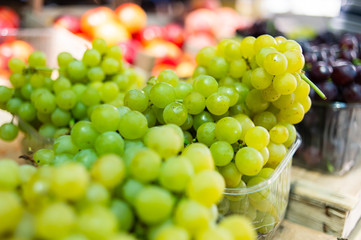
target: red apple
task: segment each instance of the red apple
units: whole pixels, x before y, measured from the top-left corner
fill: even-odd
[[[217,26],[216,34],[218,38],[228,38],[234,36],[235,33],[238,28],[244,28],[249,25],[250,25],[250,21],[242,17],[238,14],[238,12],[231,8],[227,7],[223,7],[216,10],[216,13],[218,17],[219,22],[223,23],[222,24]]]
[[[58,17],[54,20],[54,24],[53,25],[57,27],[61,27],[66,29],[71,32],[76,34],[81,32],[80,23],[80,18],[70,15],[63,15]]]
[[[147,45],[150,41],[157,39],[164,39],[165,35],[164,30],[161,26],[153,25],[146,27],[137,34],[136,34],[135,38],[139,40],[143,45]]]
[[[93,36],[94,29],[109,22],[113,22],[118,20],[115,14],[111,9],[107,7],[101,6],[87,11],[82,15],[81,20],[81,30],[85,33],[91,36]]]
[[[117,16],[119,20],[131,34],[138,32],[146,26],[147,17],[145,11],[139,6],[133,3],[124,3],[116,8],[115,13]]]
[[[185,49],[189,52],[196,54],[201,48],[208,46],[213,46],[217,44],[217,42],[213,35],[211,35],[207,33],[196,33],[188,36],[185,43]]]
[[[166,25],[164,28],[165,39],[175,44],[180,47],[182,47],[183,44],[185,39],[185,32],[183,28],[183,27],[178,24],[174,23],[173,23]]]
[[[117,21],[110,21],[106,23],[93,29],[93,37],[96,38],[102,38],[110,45],[114,45],[124,41],[128,41],[131,37],[131,36],[125,27]]]
[[[194,33],[203,32],[211,34],[214,34],[215,29],[217,29],[217,24],[221,24],[217,18],[217,17],[216,13],[210,10],[206,9],[197,9],[188,14],[185,19],[185,28],[186,32],[191,34]]]
[[[145,53],[146,53],[157,58],[157,63],[166,63],[170,64],[175,65],[179,62],[182,55],[182,52],[180,48],[176,45],[170,42],[163,40],[153,40],[148,44],[144,47]]]
[[[34,50],[33,48],[28,42],[20,40],[16,40],[11,43],[12,53],[12,57],[18,58],[24,61],[25,62],[27,62],[27,60],[30,55]]]
[[[20,20],[18,15],[15,11],[8,7],[4,6],[0,6],[0,30],[5,29],[14,28],[18,28],[20,24]]]
[[[132,39],[131,40],[124,42],[119,43],[118,45],[121,47],[122,51],[123,59],[129,63],[131,64],[134,62],[136,55],[137,51],[142,47],[139,41]]]
[[[177,66],[175,70],[177,74],[180,78],[184,78],[192,76],[193,73],[195,68],[196,68],[196,64],[192,61],[181,61]]]
[[[166,69],[170,69],[175,71],[176,67],[174,65],[164,64],[157,64],[153,67],[152,72],[152,76],[158,76],[160,72]]]

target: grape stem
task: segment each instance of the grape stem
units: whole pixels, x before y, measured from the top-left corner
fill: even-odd
[[[300,74],[300,75],[303,80],[311,86],[320,97],[324,100],[328,99],[327,98],[323,92],[303,73]]]

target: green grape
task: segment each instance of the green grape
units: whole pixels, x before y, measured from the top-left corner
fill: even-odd
[[[202,112],[194,116],[193,121],[193,127],[196,131],[203,123],[210,122],[214,122],[214,120],[212,116],[209,112],[205,111]]]
[[[249,87],[245,84],[240,82],[236,82],[234,85],[234,87],[237,91],[239,95],[238,102],[239,103],[243,103],[245,101],[246,97],[247,96],[249,91]]]
[[[56,103],[59,107],[60,108],[64,110],[68,110],[72,109],[75,105],[77,100],[77,97],[74,91],[69,89],[67,90],[62,91],[56,95]]]
[[[189,145],[189,144],[193,143],[193,138],[192,134],[188,131],[183,131],[184,137],[184,141],[185,145]]]
[[[204,96],[206,98],[212,94],[218,91],[218,83],[216,79],[210,76],[205,75],[201,75],[197,77],[196,77],[193,82],[193,87],[194,91],[198,92]]]
[[[18,114],[18,108],[19,110],[21,103],[22,105],[22,100],[19,98],[11,98],[11,100],[10,98],[8,102],[7,100],[6,109],[7,111],[15,115]]]
[[[277,50],[283,53],[284,53],[289,50],[295,50],[301,53],[302,53],[302,49],[301,47],[296,41],[292,40],[286,40],[282,42],[278,45]]]
[[[267,147],[269,151],[269,158],[267,163],[266,166],[270,167],[274,169],[275,169],[285,156],[287,152],[287,148],[282,144],[277,144],[272,142],[271,141]]]
[[[164,164],[162,164],[159,176],[159,181],[162,186],[167,189],[171,191],[178,192],[183,192],[185,189],[189,181],[194,174],[193,166],[187,158],[182,156],[177,156],[169,158]]]
[[[15,161],[8,159],[2,159],[0,162],[0,190],[15,190],[15,189],[20,183],[19,166]]]
[[[160,72],[157,78],[158,82],[164,82],[169,84],[173,86],[174,87],[178,85],[179,79],[177,75],[173,70],[167,69]]]
[[[67,236],[76,225],[76,214],[73,208],[67,204],[62,202],[58,202],[52,204],[48,206],[40,212],[36,219],[36,231],[39,236],[43,238],[47,238],[49,239],[63,237]]]
[[[161,222],[169,218],[173,209],[174,205],[174,199],[172,195],[166,190],[157,186],[153,185],[149,185],[149,186],[142,188],[136,196],[135,199],[135,209],[140,219],[147,224],[156,224]]]
[[[118,126],[118,130],[121,135],[126,139],[137,139],[143,137],[148,129],[148,125],[146,117],[144,115],[137,111],[132,111],[125,113],[120,119]]]
[[[42,135],[44,137],[49,138],[53,138],[56,130],[58,129],[53,125],[50,123],[46,123],[42,125],[41,125],[38,131],[40,135]]]
[[[273,126],[277,124],[277,120],[276,116],[272,113],[268,111],[266,111],[258,113],[254,116],[253,121],[256,126],[260,126],[265,128],[268,130],[270,130]]]
[[[69,162],[63,164],[56,168],[51,186],[51,189],[58,198],[66,200],[75,200],[79,199],[84,196],[90,180],[89,175],[85,167],[78,163],[73,162]]]
[[[229,64],[223,57],[219,57],[215,56],[209,63],[207,69],[207,73],[211,76],[215,78],[220,79],[226,76],[229,70]]]
[[[36,116],[38,120],[42,123],[51,123],[51,114],[45,114],[39,112],[39,111],[35,114],[38,116]]]
[[[204,122],[197,130],[196,136],[198,141],[198,142],[202,143],[208,146],[211,146],[216,140],[216,135],[215,131],[216,127],[216,123],[212,122]]]
[[[218,93],[222,94],[226,96],[230,99],[230,106],[234,106],[238,101],[239,99],[239,95],[240,95],[237,90],[233,87],[220,86],[218,90]]]
[[[54,152],[53,150],[49,149],[41,149],[36,152],[35,153],[33,157],[34,161],[39,165],[47,165],[51,164],[54,160],[55,157]]]
[[[25,121],[29,122],[33,121],[36,117],[36,110],[34,106],[29,102],[23,102],[20,106],[18,110],[18,114],[21,119]]]
[[[95,49],[89,49],[84,52],[82,60],[85,65],[92,67],[99,65],[99,64],[101,60],[101,54]]]
[[[248,37],[243,38],[241,42],[241,52],[243,57],[246,58],[251,59],[255,54],[254,45],[256,38],[252,36],[246,36]]]
[[[157,152],[161,157],[166,158],[170,157],[177,154],[183,147],[184,139],[177,133],[175,129],[168,126],[156,127],[150,128],[146,134],[144,138],[144,142],[147,147]]]
[[[281,97],[281,94],[280,94],[274,89],[272,84],[267,88],[262,90],[261,93],[262,97],[265,101],[272,102],[276,101],[277,100]]]
[[[151,108],[156,118],[157,122],[158,123],[162,125],[166,124],[165,123],[164,119],[163,118],[163,113],[164,109],[163,108],[159,108],[154,105]]]
[[[57,94],[64,90],[70,89],[72,85],[69,79],[66,78],[62,76],[61,76],[55,80],[53,85],[53,89],[55,93],[56,94]]]
[[[29,100],[31,96],[31,94],[33,90],[33,88],[30,83],[26,83],[20,88],[20,92],[21,94],[23,99],[25,100]]]
[[[288,147],[292,145],[292,144],[295,140],[297,136],[297,133],[295,128],[292,124],[288,123],[283,123],[285,122],[281,123],[280,124],[286,127],[288,131],[289,135],[287,140],[282,144],[286,146],[284,147]]]
[[[115,59],[110,57],[105,57],[101,63],[101,67],[105,74],[107,75],[111,75],[117,73],[119,71],[121,66],[120,65],[119,61],[118,61]]]
[[[183,228],[177,226],[171,225],[167,226],[165,226],[160,228],[157,232],[155,237],[154,240],[165,240],[169,239],[180,240],[189,240],[190,238],[189,233]]]
[[[88,79],[92,82],[100,82],[104,80],[105,78],[105,74],[102,68],[98,66],[94,67],[93,67],[88,70],[87,75]]]
[[[274,228],[276,224],[276,220],[275,219],[272,215],[268,213],[258,212],[257,216],[255,220],[255,227],[257,228],[257,232],[265,234],[270,233]]]
[[[245,142],[247,145],[247,146],[260,150],[265,147],[269,144],[270,136],[266,128],[260,126],[256,126],[248,130],[245,136]]]
[[[87,121],[80,121],[76,123],[75,124],[71,131],[71,136],[74,143],[78,148],[83,149],[92,148],[96,139],[98,135],[99,134],[94,126],[91,122]]]
[[[115,199],[114,199],[111,204],[110,208],[113,214],[116,216],[119,227],[119,229],[125,231],[129,231],[132,227],[135,221],[134,213],[133,212],[130,206],[125,202],[121,200]]]
[[[56,155],[54,159],[53,164],[54,166],[58,166],[62,165],[66,163],[69,163],[73,161],[73,155],[65,153],[57,155]]]
[[[248,108],[250,110],[255,113],[264,111],[268,108],[269,104],[269,103],[262,98],[262,96],[261,91],[256,89],[252,89],[248,94],[245,100],[246,105]]]
[[[273,75],[277,75],[284,74],[288,68],[289,65],[288,60],[284,54],[276,52],[277,53],[271,53],[266,56],[263,64],[265,69],[269,74]]]
[[[102,82],[93,82],[88,85],[88,86],[95,89],[100,92],[101,88],[102,88],[103,84]]]
[[[165,123],[170,124],[172,123],[177,125],[180,126],[185,123],[188,113],[186,107],[181,103],[176,102],[172,102],[165,107],[163,113],[163,118],[165,122]]]
[[[263,158],[263,166],[268,162],[269,158],[269,151],[267,147],[262,148],[261,150],[259,150]]]
[[[24,164],[19,166],[19,174],[21,182],[23,185],[28,182],[37,171],[37,168],[35,166],[26,164]]]
[[[195,201],[188,199],[183,199],[177,206],[175,210],[174,219],[175,224],[186,229],[190,233],[194,235],[205,230],[209,227],[210,219],[211,221],[211,216],[209,211],[207,207]]]
[[[208,66],[210,61],[215,57],[216,57],[216,48],[212,46],[208,46],[210,47],[205,47],[200,50],[199,51],[196,56],[196,61],[199,66],[206,67]]]
[[[272,83],[272,76],[266,72],[263,68],[257,68],[252,71],[251,79],[250,81],[252,85],[254,88],[262,90],[268,88]]]
[[[221,115],[225,114],[228,110],[230,105],[230,99],[226,96],[217,92],[212,94],[206,99],[206,106],[209,112],[215,115]]]
[[[52,122],[54,126],[59,127],[64,127],[68,125],[71,119],[71,115],[70,112],[63,110],[57,107],[51,115],[51,122]]]
[[[257,239],[257,234],[250,221],[245,216],[237,215],[232,215],[222,219],[219,225],[229,231],[235,240],[256,239]]]
[[[295,101],[299,101],[305,98],[309,95],[310,89],[310,85],[305,82],[305,81],[301,79],[298,83],[297,86],[296,90],[294,92],[294,99]]]
[[[155,85],[150,89],[149,98],[152,103],[159,108],[163,108],[167,106],[170,103],[175,101],[175,92],[173,86],[169,84],[164,82],[160,82]]]
[[[108,132],[104,132],[99,135],[96,139],[94,145],[94,147],[98,155],[103,155],[109,153],[113,153],[118,155],[122,155],[124,151],[124,140],[118,133],[111,131]]]
[[[134,205],[136,196],[137,196],[140,191],[140,190],[144,188],[144,186],[142,183],[131,178],[128,178],[125,183],[121,186],[121,195],[129,204]]]
[[[219,86],[234,86],[236,82],[236,79],[230,76],[227,76],[223,78],[218,81]]]
[[[254,42],[254,49],[255,53],[257,53],[263,48],[268,47],[272,47],[276,48],[277,47],[277,43],[275,39],[271,36],[267,34],[263,34],[263,35],[258,36]]]
[[[275,169],[269,168],[263,168],[259,173],[257,176],[257,177],[261,177],[262,178],[267,179],[273,174],[274,170]]]
[[[85,195],[85,201],[88,203],[97,204],[106,205],[109,203],[110,195],[109,191],[102,185],[98,183],[91,183],[87,189]]]
[[[42,87],[45,83],[45,78],[42,74],[36,73],[35,73],[30,77],[30,81],[29,82],[32,87],[37,88]]]
[[[277,50],[273,47],[265,47],[263,48],[256,54],[255,59],[258,66],[263,68],[264,67],[264,63],[266,56],[267,56],[272,53],[277,53]]]
[[[85,65],[82,61],[76,60],[74,60],[68,64],[67,69],[68,76],[73,80],[75,81],[79,81],[84,79],[87,73],[87,69]]]
[[[25,76],[23,74],[19,73],[14,73],[10,75],[9,80],[11,84],[14,88],[19,88],[23,86],[26,82]]]
[[[4,123],[0,128],[0,139],[4,140],[5,141],[9,141],[9,142],[14,140],[18,135],[19,130],[17,126],[12,123]]]
[[[242,128],[240,124],[235,118],[231,117],[224,117],[218,121],[215,128],[215,132],[217,139],[221,141],[225,141],[231,144],[232,144],[236,142],[241,139],[240,138],[242,134]]]
[[[176,97],[176,99],[183,99],[192,92],[192,88],[193,88],[191,84],[186,82],[180,81],[174,88],[175,93]]]
[[[5,86],[0,86],[0,103],[5,103],[12,99],[12,98],[14,94],[14,90]]]
[[[255,149],[251,147],[244,147],[237,151],[235,158],[235,163],[239,171],[244,175],[253,176],[257,175],[262,168],[263,166],[263,158],[260,152]]]
[[[295,94],[293,93],[286,95],[281,95],[277,100],[272,103],[272,105],[279,109],[282,109],[290,107],[295,101]]]
[[[0,234],[3,235],[9,232],[13,232],[17,227],[18,224],[21,219],[23,212],[23,207],[20,199],[16,193],[11,191],[0,191],[0,223],[1,221],[0,230]],[[0,163],[2,162],[1,160]]]
[[[81,120],[87,117],[87,109],[86,105],[79,101],[75,103],[75,105],[71,111],[73,117],[78,120]]]
[[[285,37],[281,36],[276,36],[275,39],[278,44],[279,44],[287,40]]]
[[[143,114],[146,118],[147,119],[148,127],[149,128],[154,127],[157,121],[157,120],[156,116],[152,108],[147,108],[143,113]]]
[[[56,101],[57,101],[55,96],[47,91],[42,92],[44,93],[40,93],[31,97],[33,97],[32,103],[33,102],[36,109],[36,110],[42,114],[50,114],[54,112],[56,108]]]
[[[193,166],[194,172],[196,173],[200,172],[204,170],[213,170],[214,168],[214,164],[211,152],[207,146],[201,143],[194,143],[189,145],[183,150],[183,151],[181,155],[188,158],[189,159]]]
[[[194,71],[192,77],[193,78],[195,78],[201,75],[207,75],[207,71],[206,67],[198,66],[197,66]]]
[[[234,152],[232,147],[231,144],[225,141],[216,141],[210,146],[210,150],[212,154],[213,159],[216,166],[225,166],[229,164],[232,160],[234,156]]]
[[[120,91],[123,91],[129,88],[130,84],[130,78],[123,74],[117,74],[112,77],[112,81],[116,83],[117,84]]]
[[[225,39],[221,40],[217,45],[216,50],[216,56],[220,56],[224,57],[225,55],[225,49],[227,45],[233,41],[232,39]]]
[[[219,173],[223,176],[227,188],[233,188],[238,187],[241,181],[242,175],[238,169],[237,168],[234,162],[230,162],[226,165],[222,165],[224,166],[219,168]],[[212,149],[211,150],[213,153]],[[217,166],[217,161],[216,164]]]
[[[193,124],[193,119],[192,115],[188,114],[187,113],[187,117],[185,122],[180,126],[182,130],[188,130],[192,128]]]
[[[101,132],[114,131],[118,129],[120,122],[120,117],[119,112],[117,108],[108,104],[103,104],[96,107],[95,107],[91,114],[91,120],[93,124],[93,125],[98,132]]]
[[[277,144],[281,144],[285,142],[286,142],[289,137],[288,129],[284,126],[279,124],[276,124],[269,132],[270,136],[270,140],[275,143]]]
[[[217,122],[223,118],[228,117],[230,116],[230,112],[228,111],[223,114],[221,115],[216,115],[212,114],[212,116],[215,122]]]
[[[305,63],[305,60],[303,55],[302,52],[299,51],[294,49],[292,49],[285,52],[284,51],[284,56],[286,57],[288,64],[287,68],[287,72],[292,73],[296,72],[300,72],[303,68]]]
[[[121,61],[122,57],[122,51],[120,47],[116,45],[112,46],[109,46],[106,52],[106,56],[109,57],[113,58],[117,60]]]
[[[125,166],[123,160],[120,156],[113,154],[106,154],[102,156],[100,156],[100,157],[93,165],[91,169],[91,175],[93,179],[108,188],[113,188],[122,182],[125,176],[126,171]]]
[[[100,88],[100,92],[101,100],[107,103],[108,103],[115,99],[119,94],[119,89],[117,84],[113,82],[105,82]]]
[[[103,239],[110,239],[111,236],[114,235],[117,229],[117,220],[115,216],[110,209],[104,206],[93,204],[95,205],[90,205],[81,211],[78,217],[77,224],[77,229],[82,233],[88,237],[86,238],[90,240]]]
[[[28,59],[28,63],[30,67],[45,67],[46,65],[46,57],[44,53],[40,51],[35,51],[31,53]]]
[[[209,228],[196,236],[195,240],[230,240],[234,239],[229,230],[219,226],[216,226]]]
[[[190,92],[184,99],[183,104],[187,109],[188,113],[195,115],[200,113],[204,110],[205,106],[205,101],[206,103],[205,97],[201,94],[197,92]]]
[[[98,158],[97,154],[96,154],[95,150],[91,149],[82,149],[84,150],[80,150],[74,157],[74,161],[78,162],[82,164],[88,169],[90,169],[94,163]]]
[[[311,98],[308,96],[306,97],[305,98],[300,100],[299,103],[303,106],[305,115],[310,109],[312,104]]]
[[[26,64],[21,60],[17,58],[11,58],[8,63],[8,66],[11,72],[14,73],[22,73],[25,68],[26,68]]]
[[[282,95],[288,95],[292,93],[296,90],[297,86],[297,81],[295,77],[291,74],[290,73],[286,73],[281,75],[276,75],[274,79],[273,80],[273,86],[276,91]]]
[[[292,124],[296,124],[302,121],[305,113],[304,109],[301,103],[296,102],[287,108],[281,109],[281,110],[278,115],[278,119]]]
[[[67,67],[70,62],[73,61],[74,58],[73,57],[70,53],[66,52],[62,52],[58,54],[57,59],[57,60],[59,67]]]
[[[105,40],[100,38],[99,38],[92,40],[92,47],[97,50],[102,54],[106,52],[107,50],[107,44]]]
[[[253,88],[253,87],[251,83],[252,70],[250,69],[248,70],[244,73],[244,74],[242,78],[242,82],[240,83],[243,83],[245,86],[246,87],[249,89]]]
[[[149,99],[147,95],[141,90],[137,89],[131,89],[125,94],[124,101],[124,105],[128,107],[132,110],[135,110],[140,112],[144,112],[148,107],[149,103]]]
[[[226,45],[224,49],[224,54],[225,58],[229,61],[238,60],[242,59],[241,47],[240,43],[234,40],[230,40]]]
[[[161,157],[154,151],[150,149],[144,149],[137,152],[131,161],[129,167],[130,172],[132,176],[135,179],[143,183],[147,183],[156,180],[159,176],[162,163]]]

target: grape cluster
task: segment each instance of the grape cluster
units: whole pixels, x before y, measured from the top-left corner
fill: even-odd
[[[51,139],[63,135],[68,132],[73,122],[88,119],[95,106],[104,103],[116,106],[123,105],[124,92],[132,88],[136,88],[143,84],[143,77],[133,69],[124,65],[120,47],[116,46],[107,46],[104,40],[97,39],[92,42],[93,48],[86,51],[81,60],[74,59],[72,55],[66,52],[60,53],[57,58],[59,67],[58,76],[54,81],[51,77],[53,70],[47,67],[45,54],[36,50],[29,57],[27,66],[22,60],[14,58],[9,61],[9,67],[12,72],[9,80],[13,88],[9,88],[5,86],[0,86],[0,107],[17,116],[23,121],[35,128],[42,137]],[[0,127],[0,138],[6,141],[11,141],[18,135],[18,127],[12,123],[7,123]]]
[[[211,152],[208,147],[200,143],[191,144],[184,149],[182,129],[173,124],[150,128],[140,141],[139,132],[132,129],[132,122],[126,123],[131,133],[123,137],[116,132],[109,129],[99,129],[99,124],[95,121],[79,121],[73,127],[70,135],[61,136],[55,140],[53,149],[42,149],[35,152],[34,159],[39,168],[29,165],[19,165],[11,160],[0,160],[0,237],[8,237],[32,239],[61,239],[65,240],[86,239],[132,240],[136,239],[165,240],[177,239],[182,240],[194,239],[199,240],[256,240],[256,233],[248,219],[241,216],[232,216],[224,218],[217,224],[218,214],[215,204],[222,198],[225,185],[224,179],[215,169]],[[105,111],[102,106],[109,106],[118,111],[114,106],[102,104],[100,112]]]
[[[306,65],[306,73],[326,95],[329,102],[340,101],[350,103],[361,103],[361,68],[360,64],[361,54],[361,35],[359,35],[348,33],[338,36],[330,32],[326,32],[321,34],[313,40],[302,42],[305,53]],[[318,96],[312,92],[311,93],[312,99],[319,100]]]

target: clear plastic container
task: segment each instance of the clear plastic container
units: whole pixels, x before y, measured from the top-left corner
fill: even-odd
[[[286,155],[270,177],[266,180],[254,186],[245,188],[226,188],[225,190],[224,197],[218,206],[220,218],[228,215],[239,214],[247,216],[255,227],[258,233],[258,240],[262,240],[271,239],[284,217],[288,202],[291,179],[290,178],[292,159],[295,152],[301,143],[301,137],[298,135],[294,143],[290,146]]]
[[[314,102],[312,107],[301,123],[296,126],[297,130],[303,139],[301,147],[296,153],[294,163],[299,166],[304,167],[308,169],[340,175],[342,175],[349,171],[361,158],[361,104],[348,104],[340,102],[331,103],[321,102]]]

